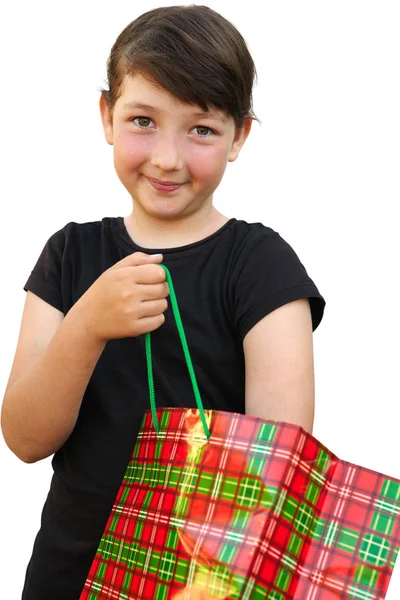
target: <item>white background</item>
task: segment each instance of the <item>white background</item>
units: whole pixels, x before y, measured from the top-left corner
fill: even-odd
[[[339,457],[400,479],[399,442],[399,341],[400,335],[398,206],[400,198],[399,166],[400,152],[400,8],[397,1],[259,1],[240,2],[214,1],[206,3],[232,22],[245,37],[259,73],[254,93],[254,108],[263,125],[255,123],[237,161],[229,164],[213,200],[223,214],[270,226],[291,244],[327,302],[324,318],[314,334],[316,409],[314,435]],[[1,276],[1,334],[0,395],[2,399],[13,359],[25,296],[23,287],[47,238],[70,221],[82,222],[131,213],[131,199],[114,172],[111,147],[104,140],[98,108],[99,88],[105,84],[107,56],[118,33],[140,14],[160,5],[147,2],[108,1],[55,3],[47,1],[16,1],[3,4],[0,15],[1,105],[1,193],[0,246]],[[0,567],[0,596],[6,600],[18,600],[52,473],[50,458],[34,464],[23,464],[0,439],[0,506],[1,522]],[[386,599],[398,600],[400,591],[400,566],[397,562]]]

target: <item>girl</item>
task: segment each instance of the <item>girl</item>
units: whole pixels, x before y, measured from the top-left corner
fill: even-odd
[[[196,406],[168,298],[168,288],[161,262],[170,268],[205,408],[252,414],[265,418],[296,422],[312,433],[314,408],[313,333],[323,317],[325,302],[291,246],[274,230],[260,223],[249,223],[222,215],[213,205],[213,194],[221,181],[228,162],[235,162],[256,118],[252,110],[252,89],[256,70],[243,37],[231,23],[206,6],[170,6],[149,11],[130,23],[114,42],[108,62],[108,90],[101,90],[100,109],[106,141],[113,146],[115,171],[132,198],[133,208],[128,217],[106,217],[99,221],[79,224],[71,221],[49,238],[24,287],[27,293],[16,354],[3,401],[1,421],[5,442],[20,459],[30,464],[51,455],[54,472],[24,584],[23,600],[75,600],[79,597],[133,447],[144,410],[149,408],[144,333],[151,331],[158,406]]]

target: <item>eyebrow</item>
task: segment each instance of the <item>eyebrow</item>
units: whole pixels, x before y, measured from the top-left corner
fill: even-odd
[[[226,117],[216,115],[215,113],[211,112],[197,111],[190,116],[197,117],[206,118],[226,123],[227,121]],[[123,107],[125,109],[135,109],[152,110],[156,112],[160,112],[157,108],[145,103],[135,102],[131,102],[129,103],[125,103]]]

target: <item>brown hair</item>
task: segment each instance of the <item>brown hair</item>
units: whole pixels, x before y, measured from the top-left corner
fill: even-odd
[[[127,26],[116,39],[107,62],[108,91],[101,89],[111,113],[120,94],[124,76],[139,73],[157,86],[166,90],[182,102],[199,105],[204,111],[208,111],[207,102],[233,117],[236,127],[242,129],[245,119],[261,121],[254,114],[252,106],[252,90],[257,74],[253,60],[242,35],[229,21],[207,6],[180,6],[157,7],[141,15]]]

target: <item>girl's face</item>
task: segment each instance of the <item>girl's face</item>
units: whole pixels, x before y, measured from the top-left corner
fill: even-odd
[[[209,116],[197,115],[202,112],[200,107],[182,103],[165,91],[159,88],[140,75],[124,77],[121,96],[116,100],[112,117],[102,96],[100,100],[100,106],[106,141],[114,147],[114,165],[119,178],[134,200],[135,207],[156,218],[172,219],[190,215],[198,211],[207,204],[211,204],[213,192],[218,187],[226,168],[227,163],[235,160],[251,128],[252,120],[246,120],[243,129],[235,133],[235,125],[232,117],[211,106]],[[154,189],[148,178],[183,184],[177,190],[167,193]]]

